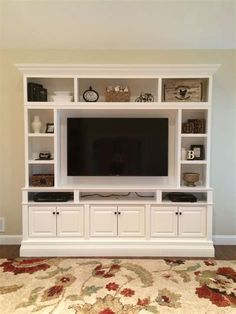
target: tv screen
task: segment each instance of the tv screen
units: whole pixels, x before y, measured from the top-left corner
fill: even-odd
[[[68,176],[168,176],[168,118],[67,118],[67,172]]]

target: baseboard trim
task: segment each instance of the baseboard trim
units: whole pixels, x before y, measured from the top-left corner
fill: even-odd
[[[236,235],[214,235],[213,238],[213,243],[216,245],[236,245]]]
[[[22,240],[22,235],[0,235],[0,245],[20,245]]]
[[[100,244],[97,243],[93,244],[81,243],[69,245],[61,244],[40,243],[23,241],[20,250],[20,256],[25,257],[37,257],[41,256],[50,257],[61,256],[59,257],[79,256],[77,257],[105,256],[114,257],[121,256],[125,257],[129,256],[136,257],[140,256],[157,257],[170,256],[187,257],[185,256],[194,257],[214,257],[214,248],[212,242],[201,243],[197,243],[195,247],[192,243],[177,243],[165,245],[160,244],[157,242],[149,244],[142,244],[140,245],[120,243],[116,245],[104,243]]]
[[[213,241],[214,245],[236,245],[236,235],[214,235],[213,237]],[[21,245],[22,235],[0,235],[0,245]]]

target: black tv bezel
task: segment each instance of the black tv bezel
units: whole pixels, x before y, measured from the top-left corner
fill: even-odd
[[[167,117],[116,117],[67,117],[67,122],[66,126],[67,130],[67,141],[66,145],[67,151],[67,166],[66,164],[67,171],[67,176],[70,177],[78,177],[89,178],[94,177],[99,178],[97,177],[110,178],[126,178],[124,177],[131,178],[142,178],[146,177],[153,178],[155,177],[158,178],[168,177],[169,175],[169,118]],[[86,119],[90,119],[88,120],[97,119],[142,119],[149,120],[147,119],[158,120],[163,120],[167,121],[167,132],[166,136],[167,142],[167,151],[166,166],[166,170],[165,174],[159,175],[153,174],[155,175],[141,175],[143,174],[135,175],[114,175],[106,174],[108,175],[102,174],[91,174],[93,175],[88,174],[84,175],[85,174],[69,174],[68,171],[68,156],[69,152],[68,147],[68,121],[71,120],[75,121],[76,120],[84,120]]]

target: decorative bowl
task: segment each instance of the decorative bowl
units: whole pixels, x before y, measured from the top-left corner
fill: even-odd
[[[71,92],[69,91],[55,91],[54,94],[59,95],[69,95],[67,96],[71,95]]]
[[[52,101],[57,102],[72,102],[73,100],[73,96],[69,95],[62,95],[64,94],[60,95],[59,94],[57,95],[52,95],[51,97]]]
[[[200,175],[199,173],[184,173],[183,175],[183,179],[186,183],[187,186],[191,187],[195,187],[196,185],[195,183],[199,181]]]

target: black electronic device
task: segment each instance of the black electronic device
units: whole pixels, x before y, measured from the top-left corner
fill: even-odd
[[[168,131],[169,127],[168,118],[67,118],[67,172],[68,176],[168,176]]]
[[[172,193],[168,193],[166,196],[170,201],[175,202],[197,202],[197,197],[190,193],[176,192],[170,192]]]
[[[72,199],[73,199],[73,193],[71,192],[38,192],[33,195],[33,200],[36,202],[67,202]]]

